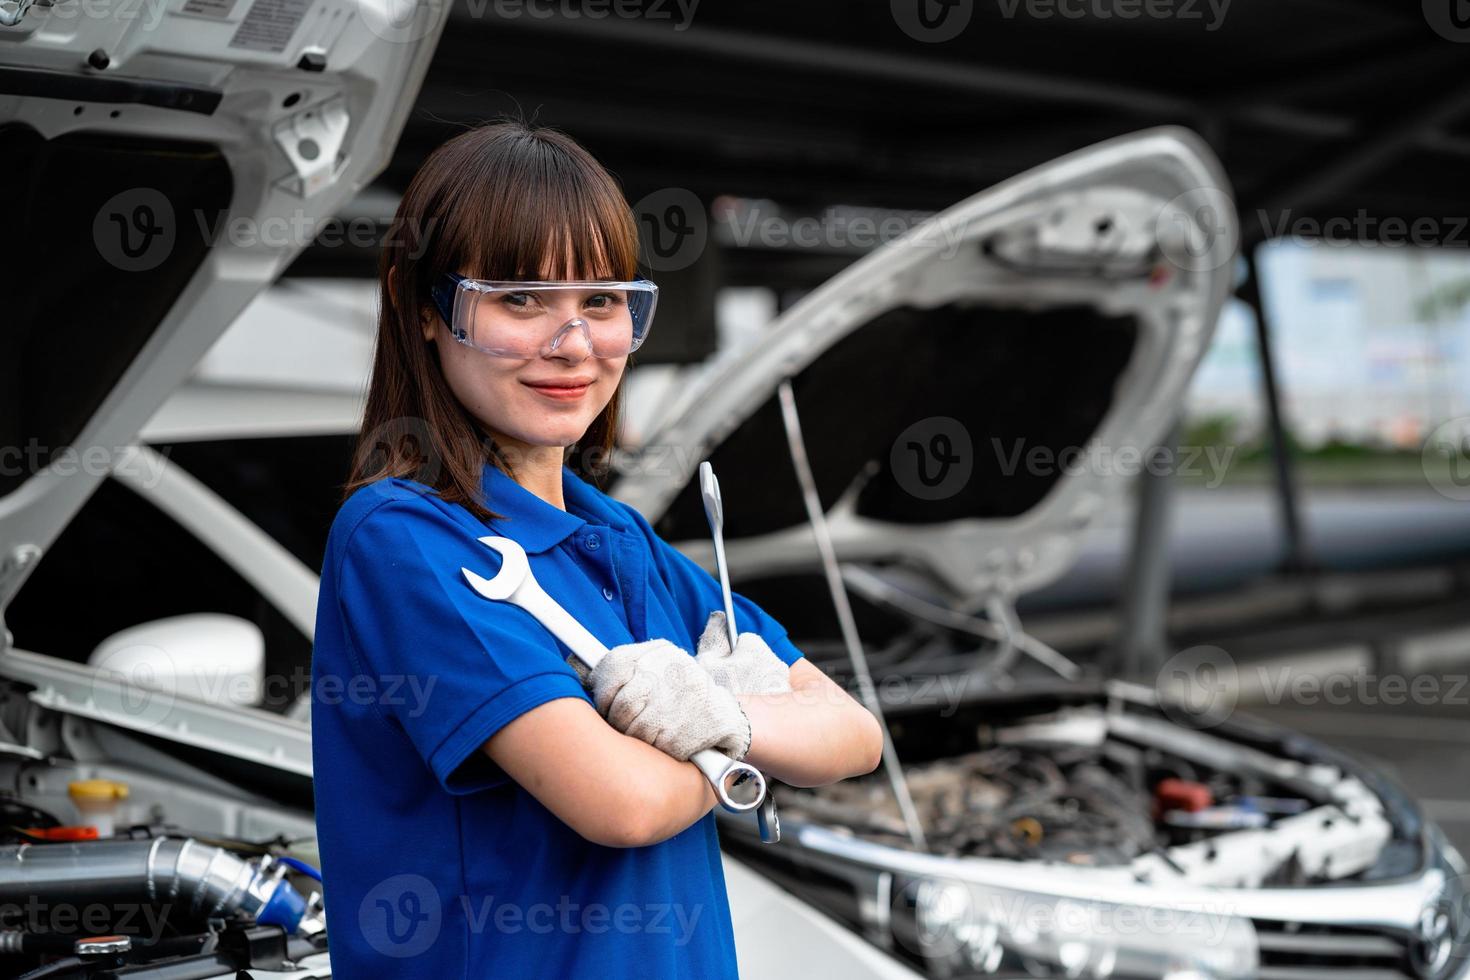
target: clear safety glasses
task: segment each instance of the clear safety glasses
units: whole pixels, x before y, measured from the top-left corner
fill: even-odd
[[[491,355],[525,359],[553,353],[575,332],[580,332],[594,357],[607,358],[622,356],[637,350],[648,334],[656,307],[658,287],[647,279],[618,282],[588,280],[555,282],[537,281],[500,281],[472,279],[446,272],[431,289],[431,298],[456,341]]]

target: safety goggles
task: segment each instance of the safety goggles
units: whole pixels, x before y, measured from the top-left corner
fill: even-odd
[[[609,359],[636,351],[647,336],[656,307],[658,287],[647,279],[617,282],[589,280],[555,282],[478,280],[447,271],[430,290],[435,306],[454,338],[462,344],[492,355],[524,359],[552,354],[575,332],[581,332],[593,356]]]

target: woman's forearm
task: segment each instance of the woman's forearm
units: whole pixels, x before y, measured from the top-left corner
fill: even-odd
[[[881,760],[882,742],[881,730],[873,715],[808,663],[801,660],[793,671],[793,692],[787,693],[737,696],[751,722],[752,742],[745,759],[768,775],[794,786],[819,786],[872,771]]]

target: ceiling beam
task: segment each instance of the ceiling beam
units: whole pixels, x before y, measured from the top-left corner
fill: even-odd
[[[1000,94],[1038,101],[1105,108],[1152,118],[1206,119],[1222,111],[1232,121],[1297,135],[1305,133],[1327,137],[1351,137],[1361,131],[1359,120],[1336,113],[1263,103],[1216,106],[1203,101],[1141,87],[1048,73],[956,62],[831,42],[702,25],[696,30],[677,31],[659,24],[631,19],[543,18],[518,17],[495,20],[495,31],[587,39],[610,45],[636,45],[686,54],[787,68],[807,72],[817,71],[934,88],[949,93]],[[1420,129],[1413,141],[1440,152],[1470,156],[1470,141],[1447,137],[1436,129]],[[455,6],[452,16],[463,27],[484,28],[484,21],[473,17],[465,7]]]

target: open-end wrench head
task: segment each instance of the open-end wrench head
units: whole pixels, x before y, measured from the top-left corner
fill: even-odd
[[[485,536],[477,539],[500,554],[502,559],[501,567],[493,578],[488,579],[462,567],[463,574],[480,595],[491,600],[508,600],[530,574],[529,563],[523,547],[512,539],[500,536]]]
[[[764,843],[778,843],[781,838],[778,812],[773,794],[767,792],[760,805],[756,810],[758,827],[760,838]]]
[[[722,499],[718,481],[708,460],[700,462],[699,469],[701,492],[707,517],[712,528],[723,526],[723,514]]]

